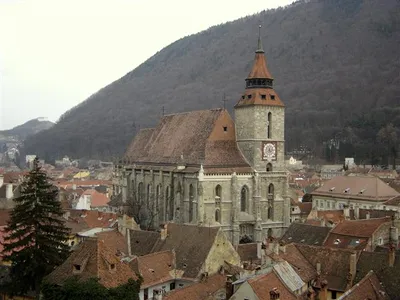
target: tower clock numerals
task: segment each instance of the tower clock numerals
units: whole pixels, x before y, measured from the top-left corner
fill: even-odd
[[[271,161],[276,160],[276,143],[272,142],[263,142],[262,147],[262,159],[264,160]]]

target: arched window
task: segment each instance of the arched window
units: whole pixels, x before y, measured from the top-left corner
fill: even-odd
[[[155,209],[154,213],[159,214],[161,214],[160,203],[161,184],[159,184],[159,186],[158,184],[156,188],[155,203]],[[157,217],[155,217],[159,219],[157,220],[160,220],[160,215]]]
[[[217,222],[221,222],[220,210],[218,209],[216,209],[215,212],[215,221]]]
[[[138,185],[137,194],[138,199],[137,199],[139,203],[142,203],[144,200],[144,191],[143,184],[141,181]]]
[[[173,220],[174,208],[173,198],[172,200],[171,198],[170,191],[170,187],[168,186],[166,187],[165,196],[165,219],[166,221]]]
[[[222,187],[219,185],[218,184],[215,188],[215,200],[218,205],[221,201],[222,193]]]
[[[243,212],[247,211],[248,194],[248,190],[246,186],[243,186],[241,190],[240,203],[240,210]]]
[[[274,185],[271,183],[268,187],[268,218],[272,220],[273,218],[273,211],[274,193]]]
[[[194,188],[192,184],[190,184],[189,189],[189,222],[191,222],[193,221],[194,211]]]
[[[148,184],[147,187],[146,201],[148,206],[150,207],[151,197],[151,184]]]
[[[272,164],[270,163],[268,163],[266,167],[266,171],[268,172],[272,172],[273,170]]]
[[[268,139],[272,138],[272,114],[270,111],[268,114],[267,132],[267,138],[270,138]]]

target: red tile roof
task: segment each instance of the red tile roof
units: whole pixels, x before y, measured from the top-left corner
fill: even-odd
[[[118,217],[115,213],[108,213],[102,212],[95,210],[76,210],[72,209],[66,211],[65,215],[69,215],[68,220],[67,218],[66,226],[72,229],[72,233],[77,233],[88,229],[95,228],[109,228],[116,224]]]
[[[270,299],[270,291],[274,289],[278,289],[280,293],[280,299],[290,300],[294,300],[298,298],[286,287],[286,286],[275,273],[273,270],[272,272],[263,275],[257,276],[247,281],[248,282],[256,295],[259,299]]]
[[[126,237],[121,234],[116,228],[115,230],[111,231],[106,231],[100,232],[96,234],[99,240],[103,241],[105,245],[113,251],[117,256],[122,257],[126,256],[129,254],[127,241]]]
[[[107,247],[104,242],[95,238],[89,238],[82,242],[63,264],[55,269],[46,279],[48,282],[56,284],[62,284],[67,279],[73,276],[77,276],[81,280],[87,280],[90,278],[96,277],[100,279],[99,282],[107,288],[119,286],[126,283],[130,278],[137,279],[137,277],[127,263],[121,262],[119,258],[113,253],[113,250]],[[77,265],[79,265],[80,271],[75,270]]]
[[[104,194],[99,192],[94,189],[89,189],[85,191],[84,192],[82,195],[90,195],[91,197],[91,202],[90,206],[95,208],[98,207],[102,207],[107,206],[107,203],[111,200]]]
[[[358,220],[345,220],[337,225],[332,229],[331,233],[356,237],[368,237],[366,238],[372,237],[372,234],[383,224],[392,222],[390,217],[385,217],[383,218],[372,219]]]
[[[173,251],[166,250],[168,251],[158,252],[154,253],[143,256],[137,257],[137,262],[139,271],[143,278],[143,282],[141,285],[141,289],[145,288],[160,284],[174,279],[175,261],[175,255]]]
[[[390,298],[385,290],[376,274],[371,270],[361,281],[356,284],[349,290],[344,294],[342,295],[340,299],[347,300],[362,300],[366,299],[371,300],[389,300]]]
[[[8,222],[10,218],[10,214],[12,210],[10,209],[0,209],[0,226],[4,226],[7,225],[7,221]]]
[[[177,289],[173,291],[166,294],[162,299],[169,300],[207,300],[216,299],[212,295],[217,293],[222,290],[225,290],[225,280],[226,282],[225,276],[218,274],[211,276],[205,280],[188,286],[183,288]]]

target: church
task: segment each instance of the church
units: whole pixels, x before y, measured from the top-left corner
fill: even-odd
[[[273,78],[268,70],[260,35],[253,65],[246,80],[244,91],[234,108],[234,120],[226,109],[213,109],[172,114],[163,116],[155,128],[141,129],[130,144],[122,161],[115,166],[113,182],[115,195],[119,195],[124,203],[129,203],[139,209],[141,225],[152,225],[147,227],[157,228],[167,222],[171,222],[221,228],[234,245],[249,242],[259,242],[268,237],[279,237],[290,224],[290,200],[287,194],[288,186],[284,155],[284,126],[285,106],[273,88]]]

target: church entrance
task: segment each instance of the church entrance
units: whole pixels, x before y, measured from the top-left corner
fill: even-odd
[[[250,243],[254,242],[254,225],[252,224],[243,224],[241,225],[240,226],[240,236],[239,243],[242,244]]]

